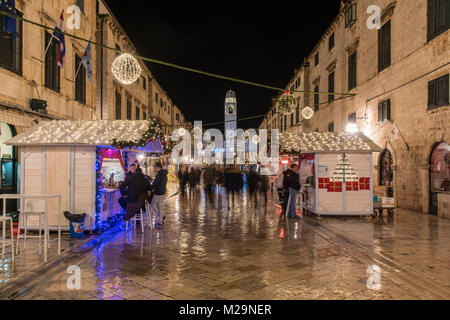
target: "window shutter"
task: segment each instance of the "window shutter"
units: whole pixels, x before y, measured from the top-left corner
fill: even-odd
[[[383,29],[382,27],[379,31],[378,29],[378,69],[380,72],[383,68]]]
[[[435,9],[434,11],[435,4],[435,0],[428,0],[428,13],[427,11],[428,19],[428,28],[427,32],[428,36],[428,41],[431,40],[435,32],[434,33],[435,17]]]
[[[444,77],[443,82],[443,99],[444,97],[443,105],[449,105],[449,76],[448,74]]]
[[[386,101],[387,115],[386,120],[390,121],[391,119],[391,101],[390,99]]]
[[[387,67],[391,65],[391,21],[388,21],[386,24],[385,37],[385,42],[386,40],[385,47],[385,67]]]
[[[383,111],[382,103],[379,103],[378,106],[378,122],[382,122],[382,109]]]
[[[435,89],[435,83],[434,81],[430,81],[428,84],[428,109],[432,109],[434,105]]]

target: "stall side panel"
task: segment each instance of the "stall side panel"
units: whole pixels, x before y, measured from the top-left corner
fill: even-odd
[[[371,154],[347,154],[351,168],[356,172],[356,182],[352,182],[352,186],[348,181],[346,188],[346,211],[350,213],[355,213],[372,214],[371,209],[371,186],[372,182],[371,171]]]
[[[43,149],[39,147],[25,147],[24,150],[24,177],[21,177],[24,182],[24,194],[40,194],[45,193],[45,184],[44,177],[43,173],[45,169],[45,165],[43,157],[44,156]],[[27,225],[28,225],[30,229],[38,228],[39,223],[37,217],[29,217]],[[24,200],[24,210],[33,210],[37,207],[33,205],[33,200]]]
[[[70,148],[51,147],[46,149],[46,194],[57,194],[61,195],[61,210],[60,214],[62,215],[62,212],[70,210]],[[58,225],[58,199],[49,199],[48,202],[49,226],[54,227]],[[61,222],[64,227],[67,221],[62,217]]]
[[[317,214],[338,213],[343,211],[343,192],[342,188],[337,185],[330,186],[331,180],[333,173],[338,165],[339,159],[336,154],[318,154],[318,172],[315,173],[318,177],[318,207]]]
[[[95,206],[93,194],[95,194],[95,177],[92,172],[95,171],[96,152],[95,148],[85,147],[75,148],[75,164],[74,179],[75,183],[74,190],[74,213],[79,214],[86,213],[87,215],[85,225],[87,229],[91,229],[95,224]]]

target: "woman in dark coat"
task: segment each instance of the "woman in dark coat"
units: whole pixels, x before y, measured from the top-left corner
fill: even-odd
[[[150,186],[147,179],[143,175],[142,169],[138,168],[135,174],[127,178],[125,182],[121,185],[121,189],[128,188],[127,205],[125,214],[124,221],[128,221],[135,216],[144,205],[145,201],[148,196],[148,191],[150,190]]]

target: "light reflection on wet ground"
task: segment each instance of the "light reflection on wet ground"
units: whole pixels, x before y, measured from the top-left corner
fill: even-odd
[[[173,197],[166,206],[167,221],[163,230],[146,229],[144,234],[137,230],[122,231],[71,262],[81,268],[81,290],[67,290],[66,280],[70,276],[63,271],[69,264],[60,267],[52,280],[44,279],[37,287],[23,295],[21,299],[391,299],[450,299],[449,263],[450,259],[450,221],[399,209],[395,218],[306,217],[302,220],[280,220],[278,209],[260,202],[256,208],[247,195],[233,198],[220,190],[211,195],[198,191],[191,197]],[[374,265],[379,265],[382,274],[376,274]]]

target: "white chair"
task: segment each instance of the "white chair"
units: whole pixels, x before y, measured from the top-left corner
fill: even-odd
[[[2,243],[2,259],[5,254],[5,246],[10,244],[11,248],[12,261],[14,261],[14,242],[13,223],[13,219],[10,217],[6,217],[0,216],[0,222],[5,225],[8,221],[10,224],[10,233],[11,239],[9,240],[6,239],[6,234],[2,232],[2,238],[0,242]],[[5,230],[7,226],[3,225],[2,224],[2,229]],[[2,201],[6,201],[5,199]]]
[[[19,240],[24,238],[24,248],[26,245],[26,239],[39,239],[39,255],[42,251],[41,246],[41,241],[44,241],[46,227],[45,206],[45,200],[41,199],[35,199],[33,200],[27,200],[26,203],[25,210],[20,210],[19,221],[19,225],[17,239],[16,254],[18,254],[19,246]],[[38,217],[39,221],[39,236],[28,236],[28,217]],[[47,233],[48,247],[50,247],[49,240],[49,233]],[[23,227],[24,233],[20,235],[20,231]],[[44,231],[44,235],[42,235],[42,231]]]
[[[147,201],[145,201],[146,214],[147,218],[147,223],[150,227],[152,230],[153,226],[152,223],[154,219],[153,212],[152,207],[151,209],[151,204]]]

